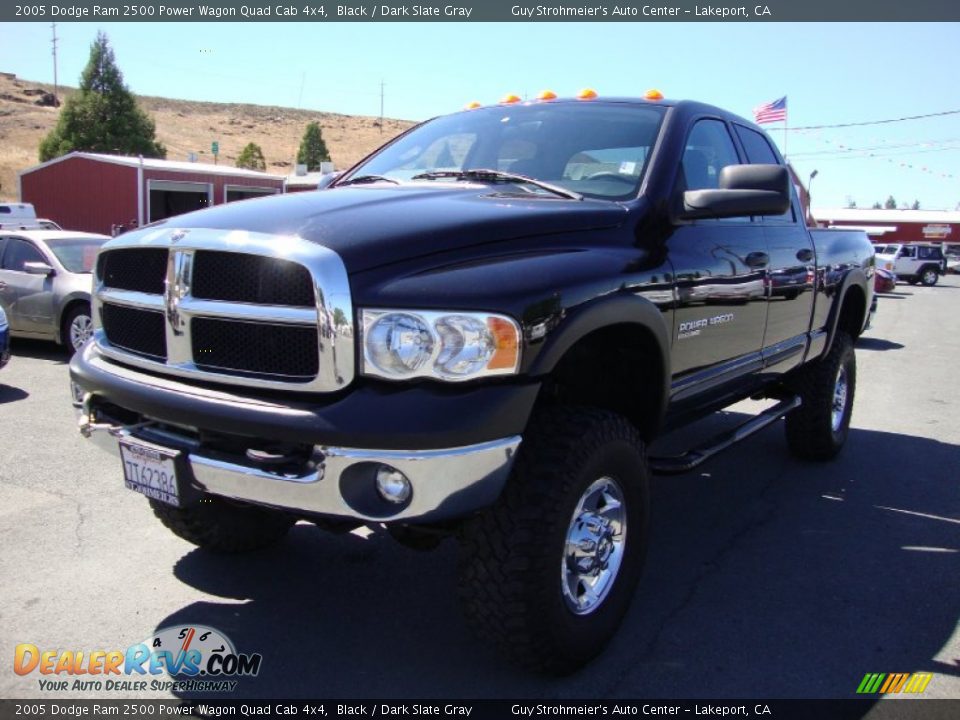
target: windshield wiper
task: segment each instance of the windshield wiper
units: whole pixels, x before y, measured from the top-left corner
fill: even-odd
[[[583,196],[573,191],[525,175],[490,169],[468,169],[460,171],[433,171],[423,173],[413,176],[411,180],[426,179],[437,179],[450,178],[460,180],[477,180],[483,182],[502,182],[532,185],[567,199],[582,200]]]
[[[339,186],[344,186],[352,184],[361,184],[379,182],[383,181],[395,184],[401,184],[398,180],[380,175],[367,174],[353,177],[341,182],[335,183]]]

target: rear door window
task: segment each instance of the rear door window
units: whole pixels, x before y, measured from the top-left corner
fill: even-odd
[[[765,136],[751,129],[735,124],[735,130],[743,146],[749,164],[781,164]],[[766,222],[794,222],[794,216],[792,206],[787,212],[779,216],[766,216],[762,219]]]

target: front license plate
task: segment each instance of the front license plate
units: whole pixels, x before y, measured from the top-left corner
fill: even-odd
[[[181,495],[176,470],[176,461],[179,453],[163,450],[151,445],[129,440],[120,440],[119,444],[126,487],[153,499],[175,507],[181,507]]]

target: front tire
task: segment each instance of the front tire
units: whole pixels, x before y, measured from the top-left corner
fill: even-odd
[[[832,459],[840,452],[848,436],[856,385],[856,364],[852,338],[848,333],[838,330],[830,350],[826,357],[803,369],[790,381],[791,388],[801,397],[802,405],[785,417],[786,438],[791,452],[801,459],[823,461]]]
[[[493,641],[505,654],[524,667],[554,674],[570,674],[601,652],[615,632],[627,610],[642,569],[646,549],[649,499],[649,473],[644,447],[634,427],[623,417],[603,410],[580,408],[556,408],[534,419],[526,435],[509,482],[497,503],[467,523],[461,531],[460,598],[467,620],[481,638]]]
[[[75,305],[64,317],[61,333],[62,342],[71,356],[78,351],[87,340],[93,335],[93,325],[90,306],[85,303]]]
[[[275,543],[284,537],[294,522],[294,518],[282,512],[234,502],[217,496],[205,495],[198,503],[187,507],[178,508],[150,499],[150,505],[156,517],[177,536],[199,547],[218,553],[235,554],[257,550]]]

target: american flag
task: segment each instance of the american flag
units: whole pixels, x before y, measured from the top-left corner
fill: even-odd
[[[786,121],[787,117],[787,97],[785,96],[774,101],[760,105],[753,109],[755,121],[759,124]]]

